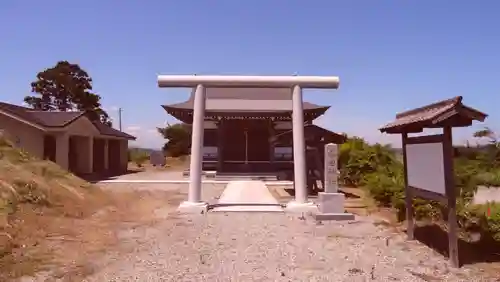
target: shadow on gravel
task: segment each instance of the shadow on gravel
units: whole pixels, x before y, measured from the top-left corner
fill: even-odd
[[[485,236],[482,236],[478,242],[470,242],[460,239],[458,241],[460,265],[468,264],[483,263],[500,262],[500,243],[492,239]],[[415,239],[426,245],[446,257],[448,257],[449,250],[448,249],[448,233],[438,225],[434,224],[426,225],[415,227]]]
[[[344,194],[347,200],[348,199],[357,199],[361,198],[360,196],[353,193],[348,192],[341,189],[339,189],[339,192]],[[308,196],[313,198],[318,196],[318,193],[322,191],[308,189]],[[295,196],[295,190],[292,188],[285,188],[284,190],[289,194],[292,196]]]
[[[283,208],[287,205],[279,204],[267,204],[243,203],[224,203],[222,204],[212,204],[208,206],[208,210],[211,210],[218,207],[227,207],[240,206],[245,207],[243,206],[262,207],[270,206],[273,207],[279,207]]]

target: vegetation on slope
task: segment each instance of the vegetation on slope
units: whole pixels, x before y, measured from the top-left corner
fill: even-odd
[[[129,148],[128,153],[128,158],[129,162],[132,162],[137,165],[138,168],[142,167],[145,163],[149,161],[150,157],[150,155],[153,151],[151,150],[139,148]]]
[[[57,231],[58,222],[64,219],[76,220],[88,217],[110,202],[105,192],[65,171],[52,162],[35,159],[31,157],[26,153],[13,147],[6,139],[0,137],[0,281],[3,274],[12,277],[38,270],[36,260],[42,257],[44,261],[52,259],[44,252],[43,239],[49,236],[58,236]],[[39,246],[38,250],[45,255],[33,253],[33,246]],[[56,234],[49,234],[54,231]]]

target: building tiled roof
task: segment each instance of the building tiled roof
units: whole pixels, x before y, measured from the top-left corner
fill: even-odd
[[[135,140],[137,138],[133,136],[124,132],[111,127],[101,123],[95,122],[94,123],[94,124],[101,134],[109,136],[111,136],[129,139]]]
[[[68,125],[79,118],[86,114],[82,111],[76,112],[57,112],[37,111],[29,108],[2,102],[0,102],[0,110],[8,113],[34,124],[38,125],[42,127],[51,128],[63,127]],[[135,137],[98,122],[94,122],[94,124],[100,133],[104,135],[129,139],[136,139]]]
[[[63,127],[69,124],[77,119],[82,116],[85,112],[59,112],[37,111],[26,111],[34,118],[40,122],[40,124],[46,127]]]
[[[458,96],[453,98],[441,101],[422,107],[403,112],[396,115],[396,120],[378,129],[382,132],[391,133],[401,133],[410,127],[418,129],[440,127],[441,122],[455,118],[453,126],[460,126],[467,125],[474,120],[483,121],[488,115],[477,110],[462,104],[462,96]]]

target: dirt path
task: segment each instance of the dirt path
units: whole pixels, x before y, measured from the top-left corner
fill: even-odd
[[[180,187],[175,187],[165,190],[153,190],[147,189],[141,190],[131,189],[123,186],[111,192],[114,204],[106,207],[90,217],[81,219],[64,217],[52,218],[45,216],[47,223],[44,227],[48,232],[41,237],[34,234],[33,239],[37,242],[27,249],[29,258],[15,264],[10,275],[14,277],[21,273],[30,273],[31,269],[37,269],[36,277],[26,276],[22,277],[20,281],[46,281],[46,279],[62,279],[62,281],[81,281],[87,276],[100,269],[101,265],[94,264],[106,253],[115,253],[118,257],[122,254],[130,252],[134,247],[126,242],[123,237],[124,233],[147,228],[155,225],[163,219],[157,215],[158,211],[167,212],[174,211],[177,206],[186,196]]]

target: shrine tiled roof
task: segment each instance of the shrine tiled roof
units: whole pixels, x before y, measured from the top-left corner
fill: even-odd
[[[451,121],[449,125],[458,127],[470,125],[473,120],[483,121],[488,115],[477,110],[462,104],[462,96],[458,96],[453,98],[441,101],[418,108],[403,112],[396,115],[396,120],[383,126],[379,129],[381,132],[392,133],[401,133],[408,130],[413,131],[418,131],[424,128],[434,128],[441,127],[447,121]]]
[[[304,127],[304,134],[306,138],[306,142],[308,141],[319,142],[324,144],[328,143],[341,144],[346,142],[347,137],[343,134],[336,133],[314,124],[305,124]],[[273,141],[279,140],[285,138],[291,138],[294,130],[290,130],[277,135]]]

